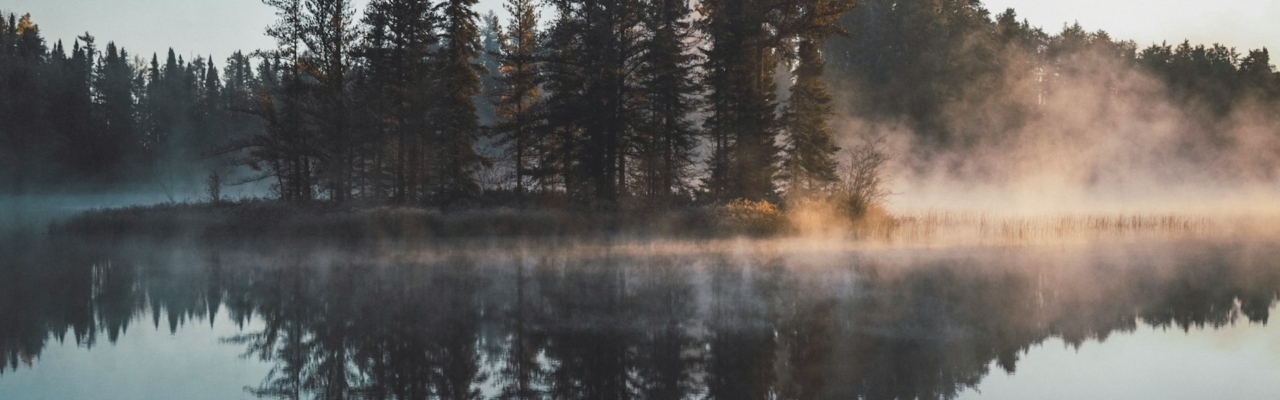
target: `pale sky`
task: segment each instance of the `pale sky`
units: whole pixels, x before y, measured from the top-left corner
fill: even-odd
[[[1052,34],[1060,32],[1064,23],[1078,22],[1089,31],[1106,30],[1114,39],[1135,40],[1140,48],[1164,41],[1174,44],[1188,39],[1194,44],[1222,43],[1243,53],[1248,49],[1267,47],[1273,50],[1280,46],[1280,1],[1273,0],[1052,0],[984,0],[987,9],[994,15],[1013,7],[1020,17]]]
[[[107,42],[113,41],[135,55],[157,53],[163,58],[168,48],[173,47],[178,54],[190,59],[195,55],[212,55],[219,65],[235,50],[251,51],[274,46],[274,42],[265,36],[265,28],[276,20],[274,10],[259,0],[2,0],[0,10],[20,14],[30,12],[50,47],[59,39],[63,40],[69,51],[73,39],[87,31],[95,37],[100,48],[104,48]],[[477,8],[482,16],[490,10],[501,10],[502,0],[480,0]],[[353,0],[357,22],[369,0]]]
[[[183,56],[212,54],[219,63],[235,50],[252,50],[274,45],[264,34],[265,27],[274,21],[273,11],[258,0],[7,0],[0,4],[0,9],[21,13],[30,12],[50,44],[62,38],[69,48],[72,38],[87,31],[94,35],[102,47],[111,40],[137,54],[163,53],[170,46]],[[1114,38],[1135,40],[1142,47],[1162,41],[1180,42],[1185,38],[1197,44],[1220,42],[1243,51],[1251,48],[1280,46],[1280,0],[1074,0],[985,0],[986,7],[995,14],[1009,7],[1015,8],[1020,16],[1051,33],[1059,32],[1063,24],[1078,21],[1091,31],[1101,29],[1108,31]],[[480,13],[499,8],[502,0],[480,0]],[[367,0],[355,0],[357,10],[362,12]]]

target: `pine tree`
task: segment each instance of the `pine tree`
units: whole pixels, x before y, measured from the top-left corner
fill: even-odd
[[[538,71],[539,34],[537,30],[538,17],[533,0],[508,0],[504,7],[512,16],[507,30],[499,35],[500,52],[497,57],[499,64],[497,82],[498,91],[494,100],[498,122],[493,131],[499,136],[499,144],[506,147],[506,155],[513,161],[517,196],[523,196],[526,191],[525,178],[530,176],[530,160],[535,158],[535,125],[537,121],[536,108],[540,95],[541,78]]]
[[[832,113],[832,96],[827,90],[823,77],[825,65],[820,49],[830,35],[847,33],[836,22],[843,13],[853,8],[852,1],[834,0],[804,0],[800,5],[796,34],[796,57],[789,103],[783,114],[783,123],[787,134],[785,167],[790,181],[790,190],[799,193],[821,190],[836,180],[837,163],[834,157],[838,149],[834,142],[833,133],[827,121]]]
[[[651,204],[661,206],[669,205],[676,195],[683,187],[693,161],[694,150],[698,143],[697,132],[690,120],[690,115],[695,109],[693,94],[698,90],[692,68],[696,58],[689,50],[691,27],[689,20],[691,11],[686,0],[654,0],[645,10],[645,24],[651,32],[643,44],[642,66],[639,71],[642,115],[634,145],[638,163],[637,168],[642,194]]]
[[[640,44],[644,34],[642,2],[635,0],[586,1],[582,0],[556,0],[551,2],[559,15],[550,30],[547,45],[548,89],[552,92],[548,98],[547,122],[558,131],[561,175],[569,196],[576,201],[604,209],[613,208],[628,192],[628,164],[630,146],[638,123],[636,93],[636,70],[642,53]]]
[[[438,85],[440,97],[435,109],[436,153],[436,188],[433,194],[437,203],[447,205],[464,198],[479,195],[479,188],[473,176],[479,167],[488,163],[475,149],[479,128],[476,106],[473,99],[480,92],[479,66],[474,63],[480,53],[479,33],[477,25],[478,14],[472,9],[478,0],[448,0],[442,4],[441,44],[437,57],[439,76]]]
[[[375,187],[387,186],[392,204],[412,204],[421,202],[427,178],[429,128],[432,121],[429,115],[434,94],[434,82],[432,49],[439,43],[435,31],[439,17],[428,2],[417,0],[378,0],[370,3],[364,21],[367,31],[361,51],[365,66],[364,96],[370,104],[379,138],[379,169],[386,168],[387,184],[381,184],[380,172],[375,172]]]
[[[536,133],[538,150],[535,162],[538,168],[531,172],[531,177],[545,187],[559,188],[567,198],[582,201],[585,192],[577,163],[581,157],[584,132],[582,116],[588,113],[585,98],[582,94],[587,82],[585,74],[586,66],[575,61],[583,51],[583,45],[577,36],[577,29],[568,28],[575,23],[571,10],[564,4],[558,4],[556,18],[543,42],[544,54],[540,59],[542,66],[540,72],[544,78],[544,88],[546,93],[539,111],[540,122]]]
[[[699,26],[709,39],[709,47],[705,48],[709,116],[704,123],[711,142],[710,175],[706,183],[711,198],[722,201],[741,198],[755,200],[771,199],[775,194],[774,178],[777,174],[779,149],[775,142],[778,131],[776,112],[776,87],[773,76],[779,61],[777,49],[779,38],[785,37],[785,22],[777,18],[791,16],[780,10],[782,0],[708,0],[701,3],[700,13],[705,15]]]
[[[242,141],[238,148],[250,150],[249,157],[244,159],[256,170],[268,170],[261,178],[276,177],[276,186],[284,200],[294,202],[307,202],[313,199],[312,175],[314,155],[312,140],[305,129],[303,95],[305,90],[302,78],[304,21],[303,0],[263,0],[266,4],[276,8],[278,21],[267,30],[267,35],[277,40],[277,48],[265,54],[271,61],[260,66],[260,76],[270,96],[260,97],[254,111],[265,120],[266,129],[262,135]]]
[[[350,98],[348,77],[353,46],[358,37],[352,19],[354,12],[348,0],[306,0],[302,26],[301,40],[309,51],[302,59],[302,70],[315,82],[311,91],[311,106],[317,119],[318,130],[314,136],[318,143],[316,147],[320,170],[331,202],[344,203],[351,192],[352,169],[355,155],[352,151],[355,141],[349,121],[351,117],[351,110],[348,105]]]

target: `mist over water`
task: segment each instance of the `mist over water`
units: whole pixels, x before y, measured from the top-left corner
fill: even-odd
[[[833,121],[839,145],[848,150],[868,141],[882,141],[882,148],[894,157],[885,170],[891,188],[890,209],[903,213],[939,210],[1025,215],[1111,213],[1276,214],[1280,191],[1280,121],[1271,80],[1275,74],[1265,50],[1235,49],[1230,44],[1201,46],[1191,43],[1136,43],[1076,25],[1036,28],[1010,10],[1000,14],[966,6],[952,10],[954,22],[914,4],[903,5],[911,12],[926,13],[925,23],[900,16],[878,1],[872,1],[845,17],[854,35],[835,39],[830,47],[838,117]],[[933,29],[923,37],[904,34],[894,29]],[[877,58],[861,52],[889,53]],[[906,55],[890,51],[905,46]]]

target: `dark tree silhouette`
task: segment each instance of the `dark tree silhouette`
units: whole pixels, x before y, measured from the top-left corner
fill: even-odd
[[[1020,20],[1012,9],[993,16],[978,1],[864,1],[856,9],[846,0],[593,0],[511,1],[506,29],[492,12],[481,25],[474,0],[374,0],[358,22],[349,0],[263,0],[279,17],[266,31],[277,46],[250,54],[238,52],[218,63],[210,56],[183,57],[172,50],[143,63],[112,41],[101,49],[91,34],[47,45],[30,15],[0,19],[0,191],[47,190],[77,184],[108,186],[131,182],[196,187],[214,169],[232,185],[267,180],[278,198],[286,202],[441,207],[512,205],[543,207],[589,206],[597,210],[663,210],[678,205],[787,199],[787,195],[829,190],[846,157],[835,157],[837,137],[868,132],[836,132],[831,118],[846,114],[871,124],[902,124],[926,161],[939,154],[967,155],[986,145],[1007,143],[1011,136],[1044,128],[1050,114],[1073,107],[1078,86],[1105,87],[1096,94],[1102,106],[1137,99],[1166,101],[1183,112],[1176,157],[1205,164],[1246,146],[1236,131],[1242,111],[1268,110],[1280,104],[1280,81],[1266,49],[1239,51],[1224,45],[1164,44],[1142,47],[1072,23],[1053,35]],[[1232,161],[1205,166],[1271,178],[1275,168]],[[1149,76],[1163,86],[1153,93],[1135,93],[1131,82],[1134,75]],[[1265,143],[1248,151],[1271,152]]]
[[[801,193],[819,191],[837,180],[836,172],[838,165],[834,154],[839,150],[834,141],[834,134],[827,121],[832,115],[832,96],[827,90],[823,77],[826,67],[820,48],[831,35],[848,34],[844,28],[836,24],[838,18],[854,7],[852,1],[807,0],[800,3],[799,19],[796,23],[796,42],[794,77],[787,106],[783,113],[782,122],[787,135],[784,166],[789,179],[788,192]]]
[[[504,156],[511,160],[514,166],[515,192],[517,196],[524,197],[527,188],[525,183],[535,165],[530,162],[539,158],[536,154],[538,150],[536,132],[537,110],[542,82],[538,61],[540,50],[540,34],[538,30],[538,13],[532,0],[509,0],[504,6],[511,17],[506,30],[497,33],[497,75],[495,81],[496,91],[492,93],[497,119],[493,131],[498,137],[498,143],[506,149]]]
[[[690,48],[691,38],[694,33],[691,24],[691,10],[685,0],[657,0],[645,5],[643,20],[650,33],[640,44],[643,53],[638,69],[639,123],[631,145],[636,161],[636,191],[646,205],[653,207],[671,206],[680,195],[689,193],[689,185],[699,133],[692,122],[692,114],[696,111],[695,96],[698,89],[693,68],[697,60]]]

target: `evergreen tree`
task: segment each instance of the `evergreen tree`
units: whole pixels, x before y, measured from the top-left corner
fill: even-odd
[[[1259,50],[1252,50],[1241,60],[1239,71],[1242,96],[1254,96],[1266,100],[1275,100],[1280,90],[1277,86],[1275,68],[1270,62],[1269,52],[1266,47]]]
[[[844,13],[853,8],[852,1],[836,0],[805,0],[800,3],[796,35],[795,66],[792,73],[794,77],[787,108],[783,115],[783,124],[787,133],[785,166],[790,182],[789,190],[802,193],[824,189],[827,185],[836,181],[837,162],[834,157],[838,149],[834,142],[833,133],[827,121],[832,113],[832,96],[827,90],[823,77],[825,65],[820,49],[826,39],[832,35],[848,33],[835,22]]]
[[[303,107],[304,83],[302,73],[304,45],[303,41],[305,16],[303,0],[262,0],[276,10],[278,21],[267,29],[267,34],[278,42],[276,49],[261,54],[267,59],[259,67],[259,77],[266,95],[258,97],[252,110],[264,120],[265,128],[261,134],[242,140],[225,152],[247,152],[241,158],[251,169],[265,172],[251,179],[256,180],[274,178],[276,189],[283,200],[294,202],[307,202],[315,198],[312,183],[315,154],[313,141],[306,130]]]
[[[638,121],[635,80],[644,32],[642,3],[636,0],[606,0],[602,1],[556,0],[551,2],[558,14],[556,22],[550,29],[548,40],[548,89],[552,92],[548,100],[548,124],[558,125],[562,175],[568,195],[576,201],[600,208],[613,208],[627,192],[627,166],[629,143],[633,138]]]
[[[173,49],[169,49],[164,65],[152,76],[159,79],[149,82],[149,120],[153,131],[149,136],[158,144],[157,148],[165,155],[161,163],[170,166],[188,165],[195,157],[194,149],[201,144],[191,122],[193,110],[194,96],[193,85],[194,78],[188,70],[186,63],[177,55]]]
[[[498,78],[500,74],[501,37],[503,33],[500,19],[495,11],[491,10],[482,17],[484,25],[480,33],[481,51],[478,62],[482,66],[481,81],[481,90],[482,96],[477,96],[476,100],[479,119],[482,126],[490,126],[496,123],[497,118],[495,105],[487,95],[498,92]]]
[[[222,90],[222,81],[219,75],[218,69],[213,62],[212,55],[208,59],[208,64],[204,75],[202,84],[203,90],[203,98],[206,108],[213,109],[217,108],[219,103],[223,97]]]
[[[979,82],[1004,80],[995,55],[987,45],[996,30],[981,2],[970,0],[923,1],[867,0],[841,18],[840,24],[852,32],[848,37],[832,37],[822,54],[828,63],[828,73],[834,76],[830,81],[845,83],[840,89],[847,89],[851,111],[871,120],[904,120],[922,141],[932,145],[946,146],[956,141],[958,134],[945,118],[946,107],[959,102],[967,87]]]
[[[60,130],[67,150],[58,156],[72,161],[71,169],[79,176],[93,176],[99,172],[97,142],[94,137],[94,132],[98,127],[94,118],[93,89],[93,68],[97,53],[94,37],[87,33],[77,38],[73,45],[72,56],[65,70],[67,82],[62,98],[63,104],[59,105],[64,114],[63,122]]]
[[[693,162],[694,151],[698,143],[697,132],[690,118],[695,109],[694,96],[698,88],[693,70],[695,56],[690,52],[691,11],[686,0],[654,0],[645,10],[645,24],[650,31],[649,36],[643,43],[642,65],[639,73],[642,115],[634,145],[636,156],[640,190],[646,200],[656,206],[669,205],[684,187]]]
[[[348,0],[306,0],[301,27],[302,31],[300,37],[308,51],[301,59],[301,68],[314,82],[309,92],[313,114],[316,118],[317,129],[314,133],[320,173],[331,201],[341,203],[346,201],[352,190],[351,182],[354,158],[353,147],[355,141],[349,121],[351,116],[348,74],[352,62],[351,54],[358,34],[352,20],[354,12]]]
[[[227,58],[222,74],[221,95],[217,108],[221,110],[221,117],[224,129],[222,138],[217,142],[218,146],[213,149],[216,154],[248,138],[261,134],[263,125],[261,119],[253,115],[254,101],[261,93],[261,83],[255,75],[253,62],[244,53],[237,51]]]
[[[498,121],[493,132],[499,136],[498,144],[505,147],[505,156],[510,158],[514,165],[516,196],[523,196],[527,189],[525,178],[531,175],[531,160],[536,159],[535,126],[537,122],[536,109],[540,94],[541,79],[538,67],[539,46],[538,15],[532,0],[508,0],[505,7],[511,17],[507,30],[499,35],[498,40],[500,49],[497,58],[499,66],[496,84],[498,91],[494,97]]]
[[[736,199],[766,200],[774,197],[779,149],[775,141],[778,131],[776,111],[776,86],[773,75],[779,63],[778,40],[786,37],[787,22],[778,18],[789,15],[780,9],[782,2],[777,0],[706,0],[699,10],[705,17],[699,24],[709,42],[704,50],[708,110],[710,114],[704,122],[711,144],[710,174],[706,183],[711,198],[720,201]]]
[[[141,140],[134,137],[134,101],[133,94],[134,72],[129,63],[127,51],[118,50],[114,42],[109,42],[106,48],[106,54],[98,62],[94,83],[98,112],[102,128],[95,138],[97,156],[94,161],[94,167],[101,171],[109,171],[138,154],[136,147],[141,145]]]
[[[162,143],[158,119],[158,115],[161,104],[161,94],[162,87],[161,70],[158,60],[158,55],[154,53],[146,71],[147,75],[144,90],[145,94],[141,99],[139,106],[142,110],[142,115],[138,127],[141,131],[142,145],[153,153]]]
[[[489,162],[476,152],[475,148],[480,128],[474,98],[480,91],[479,65],[474,64],[480,53],[479,31],[477,25],[478,14],[472,9],[478,0],[447,0],[442,4],[441,43],[437,58],[439,75],[437,83],[440,97],[434,111],[436,139],[436,176],[438,180],[432,194],[438,204],[450,204],[458,200],[479,194],[479,188],[475,181],[474,175],[477,169]]]
[[[568,198],[582,200],[584,186],[577,172],[577,160],[581,158],[584,131],[581,116],[588,112],[587,103],[581,94],[587,84],[585,74],[586,66],[579,63],[575,59],[583,50],[582,42],[576,38],[576,29],[568,29],[574,22],[573,13],[562,4],[557,10],[555,20],[544,41],[541,73],[544,77],[544,88],[546,93],[539,111],[540,122],[537,134],[538,158],[535,162],[538,168],[532,171],[533,178],[545,187],[557,188]]]
[[[428,154],[428,142],[432,137],[429,127],[433,121],[429,114],[435,93],[432,49],[439,43],[435,30],[440,18],[428,2],[417,0],[378,0],[370,3],[364,21],[367,31],[361,53],[364,60],[366,80],[362,91],[370,106],[380,143],[377,147],[379,161],[378,170],[385,170],[387,184],[375,182],[375,186],[385,188],[393,204],[413,204],[423,202],[427,180]],[[382,181],[382,171],[375,174],[375,180]]]
[[[0,17],[0,171],[0,186],[9,183],[21,190],[25,185],[25,178],[36,173],[38,159],[51,155],[46,152],[51,144],[39,134],[45,127],[46,118],[42,118],[46,107],[46,98],[43,71],[46,67],[46,50],[44,41],[40,36],[38,27],[27,13],[17,20],[11,13],[6,24]]]
[[[244,111],[248,109],[248,105],[255,93],[257,84],[254,79],[253,66],[251,60],[241,52],[237,51],[230,56],[226,61],[222,94],[224,106],[230,110]]]

